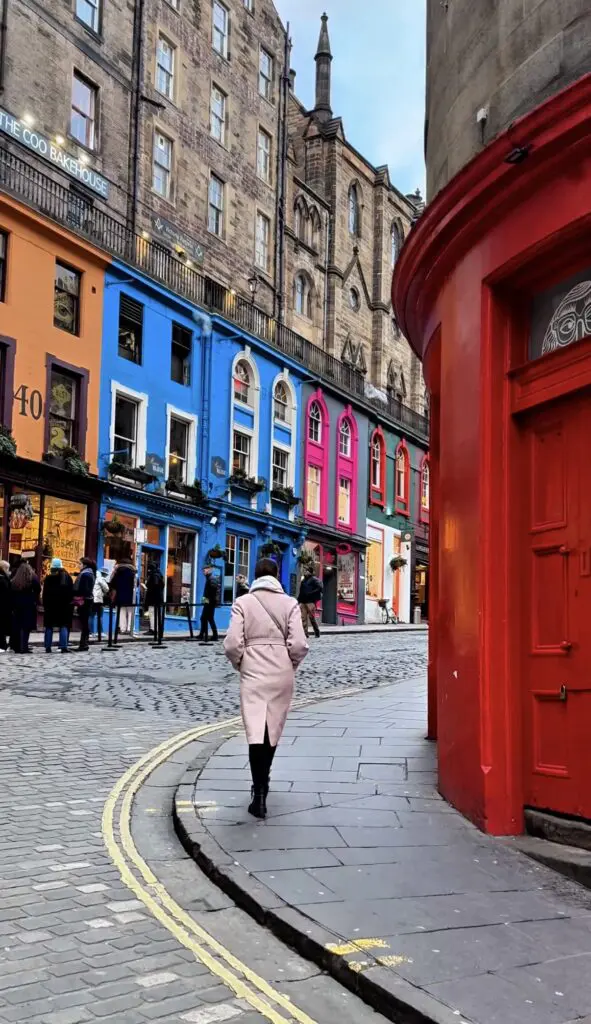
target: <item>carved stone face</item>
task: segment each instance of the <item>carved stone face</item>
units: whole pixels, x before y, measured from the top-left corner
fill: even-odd
[[[542,355],[546,354],[591,336],[591,281],[585,281],[574,286],[563,299],[556,310],[547,328],[542,347]]]

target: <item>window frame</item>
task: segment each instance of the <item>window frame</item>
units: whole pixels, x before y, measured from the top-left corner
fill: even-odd
[[[253,433],[249,430],[241,425],[238,426],[234,423],[232,427],[232,459],[231,472],[233,476],[237,472],[244,472],[247,478],[254,475],[252,468],[253,442]],[[237,435],[247,441],[247,452],[241,452],[236,446],[236,441]],[[235,467],[235,455],[246,455],[246,468],[239,466]]]
[[[352,521],[353,482],[351,477],[345,475],[339,474],[338,480],[337,493],[338,500],[337,505],[337,523],[339,527],[351,528]],[[347,509],[348,515],[347,519],[341,519],[340,512],[340,506],[341,496],[344,491],[347,496]]]
[[[54,328],[74,336],[80,337],[81,325],[81,312],[83,272],[57,257],[56,256],[54,267],[54,307],[53,324]],[[56,322],[55,313],[55,299],[57,291],[57,268],[59,267],[76,275],[78,283],[78,293],[75,297],[76,303],[74,321],[74,329],[70,331],[67,328]],[[65,294],[74,294],[69,292]]]
[[[171,369],[170,374],[172,382],[184,387],[190,387],[193,370],[193,332],[187,327],[177,321],[173,320],[171,324]],[[174,377],[172,372],[173,366],[174,346],[181,347],[179,342],[175,340],[175,328],[185,333],[188,337],[188,347],[186,348],[188,363],[188,373],[185,380],[185,374],[183,371],[183,380],[181,381]]]
[[[361,209],[359,188],[357,182],[352,182],[349,188],[348,195],[348,231],[351,236],[359,238],[361,235]]]
[[[397,446],[395,455],[394,474],[394,487],[395,511],[398,513],[408,517],[410,514],[410,457],[407,445],[403,438]],[[402,495],[399,490],[399,460],[404,459],[403,488],[404,492]]]
[[[14,396],[14,382],[16,347],[16,340],[10,336],[0,335],[0,424],[10,429],[12,428]]]
[[[291,467],[290,462],[292,453],[290,448],[273,440],[271,458],[271,490],[277,489],[281,490],[290,486],[291,472]],[[276,468],[284,474],[284,481],[281,483],[275,483],[275,470]],[[281,467],[280,461],[276,462],[276,454],[285,458],[285,465]]]
[[[421,460],[420,473],[419,506],[419,520],[423,523],[429,523],[430,515],[431,486],[430,471],[430,457],[426,453]],[[425,501],[425,479],[426,481],[426,504]]]
[[[323,466],[313,462],[308,461],[306,469],[306,490],[305,513],[320,519],[322,513],[322,498],[323,476]],[[317,478],[315,485],[317,488],[318,501],[317,502],[318,508],[310,508],[310,495],[311,491],[310,484],[310,471],[315,471]]]
[[[273,140],[271,134],[259,125],[257,132],[257,165],[256,167],[257,177],[266,184],[272,185],[272,146]],[[265,168],[261,166],[261,152],[266,162],[266,173],[262,173]],[[268,145],[266,150],[261,147],[261,140],[266,140]]]
[[[385,507],[386,495],[386,468],[387,458],[385,437],[381,427],[377,427],[372,433],[370,441],[370,468],[369,481],[370,485],[369,498],[370,504],[381,507]],[[377,445],[380,453],[379,461],[377,462],[379,479],[377,484],[374,481],[373,469],[376,464],[374,457],[374,450]]]
[[[68,132],[69,136],[76,144],[93,153],[97,153],[98,147],[99,87],[80,71],[74,68],[72,74],[69,127]],[[82,109],[74,104],[74,86],[77,81],[88,89],[91,100],[91,112],[88,116]],[[87,129],[85,139],[81,140],[73,131],[73,117],[75,113],[83,119]],[[91,128],[89,141],[88,124]]]
[[[347,416],[344,416],[341,420],[339,426],[338,438],[339,450],[339,455],[347,459],[352,459],[352,449],[353,441],[352,434],[353,432],[351,423]],[[343,439],[346,439],[345,447],[343,447]]]
[[[232,375],[233,385],[233,403],[240,408],[253,409],[254,404],[251,400],[251,393],[253,385],[253,377],[250,364],[244,359],[239,358],[234,366]],[[246,372],[247,379],[246,381],[238,377],[238,370],[242,365]],[[246,386],[246,401],[241,396],[241,392],[235,388],[237,384],[240,387]]]
[[[9,248],[9,241],[10,233],[4,229],[0,229],[0,303],[5,303],[6,298],[8,270]]]
[[[147,448],[147,418],[149,403],[149,397],[147,393],[137,392],[116,380],[111,379],[111,412],[109,442],[110,446],[109,461],[118,461],[115,452],[115,420],[116,398],[120,396],[136,403],[137,407],[136,432],[136,456],[133,468],[137,468],[145,464]]]
[[[172,203],[173,199],[174,169],[174,163],[175,145],[174,140],[158,127],[154,125],[153,134],[152,157],[152,182],[151,186],[153,193],[163,200]],[[169,147],[170,163],[169,167],[157,160],[157,154],[163,150],[156,143],[159,137],[167,142]],[[167,191],[163,192],[155,186],[155,167],[162,168],[166,175]]]
[[[255,233],[255,266],[266,274],[269,273],[271,235],[271,218],[260,210],[256,210]],[[261,239],[258,226],[264,226],[264,234]]]
[[[229,8],[219,0],[213,0],[212,5],[212,30],[211,43],[213,51],[226,60],[229,59],[230,14]],[[225,23],[223,33],[216,25],[215,16],[217,8],[225,13]],[[218,49],[216,45],[216,33],[218,33],[223,42],[222,49]]]
[[[226,182],[211,170],[208,186],[208,207],[207,228],[208,232],[218,238],[224,239],[225,235],[225,210],[226,204],[225,200]],[[221,186],[219,193],[221,200],[221,205],[217,206],[212,202],[212,187],[215,182]],[[215,210],[215,225],[219,225],[219,231],[212,227],[212,210]]]
[[[246,535],[230,531],[226,533],[226,558],[225,567],[232,566],[232,584],[230,598],[230,602],[235,601],[236,591],[236,578],[244,569],[246,565],[246,571],[244,574],[248,580],[250,577],[250,572],[252,556],[252,538]],[[229,577],[225,574],[223,582],[223,597],[225,602],[226,596],[226,592],[231,589],[225,586],[225,580]],[[247,562],[240,561],[240,558],[244,556],[245,550],[247,555]],[[228,543],[231,539],[234,543]],[[231,552],[233,557],[229,557]]]
[[[227,109],[228,97],[227,93],[223,90],[214,82],[212,82],[210,93],[210,137],[221,145],[225,147],[226,143],[227,117]],[[222,101],[222,116],[220,117],[214,113],[214,94],[218,93]],[[219,138],[213,129],[214,123],[214,118],[221,126],[221,130]]]
[[[274,422],[286,427],[291,427],[291,413],[290,390],[284,379],[280,379],[275,382],[273,393],[273,418]],[[283,389],[285,400],[277,398],[277,392],[279,388]],[[277,411],[278,405],[283,411],[283,416],[278,416]]]
[[[46,353],[46,399],[44,405],[44,451],[50,451],[50,409],[51,381],[53,373],[57,372],[74,379],[76,383],[75,418],[75,425],[73,445],[84,460],[86,452],[89,373],[88,369],[68,363],[53,354]]]
[[[308,429],[308,441],[317,445],[322,445],[323,441],[323,422],[322,409],[319,403],[314,399],[309,406],[307,419]],[[318,437],[312,437],[311,424],[316,422],[318,425]],[[318,409],[318,416],[312,416],[312,409]]]
[[[144,304],[122,290],[119,295],[118,339],[118,357],[141,367],[143,359],[143,337],[144,315]],[[136,330],[139,326],[139,344],[136,339],[136,344],[139,350],[139,358],[130,358],[126,355],[122,355],[120,339],[121,331],[121,324],[122,314],[132,327],[134,323],[131,317],[126,317],[122,312],[123,300],[127,300],[131,304],[136,305],[141,311],[141,316],[139,324],[135,324]]]
[[[96,36],[100,36],[102,28],[103,4],[102,0],[75,0],[74,13],[75,20],[79,22],[87,30]],[[79,8],[80,4],[85,4],[96,11],[96,24],[89,24],[79,13]]]
[[[197,450],[198,420],[197,416],[168,403],[166,409],[166,441],[165,456],[166,480],[170,479],[170,460],[171,428],[173,419],[181,422],[187,426],[187,452],[185,462],[185,479],[181,482],[191,487],[196,479],[197,467]]]
[[[274,97],[275,59],[274,55],[264,47],[260,45],[259,50],[258,85],[259,95],[272,105]],[[269,76],[263,71],[263,57],[268,58],[269,64]],[[260,88],[263,83],[263,89]]]
[[[161,30],[158,34],[156,46],[155,66],[154,87],[157,93],[172,102],[175,102],[176,90],[177,47]],[[170,52],[170,70],[160,60],[162,43]],[[165,76],[165,84],[169,87],[164,89],[160,88],[159,79],[160,75]]]

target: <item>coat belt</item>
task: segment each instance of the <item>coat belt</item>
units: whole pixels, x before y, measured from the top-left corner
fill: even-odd
[[[287,645],[283,639],[277,639],[253,638],[245,641],[245,647],[258,646],[264,646],[271,645],[269,646],[287,647]]]

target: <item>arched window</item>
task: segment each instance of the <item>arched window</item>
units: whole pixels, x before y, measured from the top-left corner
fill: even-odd
[[[322,413],[319,405],[317,402],[313,402],[310,407],[309,413],[308,434],[309,440],[320,445],[322,442]]]
[[[396,399],[402,403],[404,403],[406,399],[407,395],[406,385],[404,375],[402,371],[400,373],[397,392],[396,393]]]
[[[401,251],[403,240],[403,234],[400,225],[396,222],[394,222],[391,229],[391,264],[393,268],[395,266]]]
[[[395,503],[396,511],[405,515],[409,514],[410,467],[410,461],[408,449],[404,441],[401,441],[396,451],[395,468]]]
[[[430,501],[430,471],[429,456],[423,458],[421,469],[421,488],[420,511],[420,517],[423,522],[429,521]]]
[[[343,419],[340,426],[339,435],[339,454],[349,458],[351,457],[351,425],[349,419]]]
[[[313,304],[312,301],[312,285],[306,274],[302,272],[296,275],[294,282],[294,308],[296,313],[309,319],[312,319]]]
[[[349,188],[348,203],[348,219],[349,233],[354,236],[359,236],[360,232],[360,219],[359,196],[357,185],[353,184]]]
[[[386,450],[385,439],[382,430],[378,427],[374,432],[371,439],[370,456],[370,503],[376,505],[384,506],[386,493]]]
[[[320,251],[321,241],[321,220],[317,209],[313,207],[310,214],[311,232],[311,245],[316,251]]]
[[[252,405],[252,400],[251,390],[252,384],[250,369],[246,362],[240,360],[236,365],[234,375],[234,402],[246,405]]]
[[[307,204],[301,195],[296,200],[294,208],[295,209],[294,226],[295,234],[298,239],[306,244],[308,243],[309,217],[309,213]]]
[[[286,384],[282,381],[278,381],[275,387],[274,394],[274,419],[284,423],[290,423],[289,395]]]

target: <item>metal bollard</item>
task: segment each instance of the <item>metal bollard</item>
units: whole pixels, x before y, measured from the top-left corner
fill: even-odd
[[[188,603],[185,605],[186,611],[190,637],[191,642],[195,639],[191,613],[191,607]]]
[[[166,645],[163,642],[165,611],[165,605],[163,604],[155,607],[155,642],[150,645],[153,649],[166,649]]]
[[[105,652],[115,651],[120,649],[120,645],[117,644],[118,629],[119,623],[119,607],[116,611],[116,620],[114,626],[114,609],[112,603],[109,606],[109,615],[108,638],[107,646],[101,649]]]

